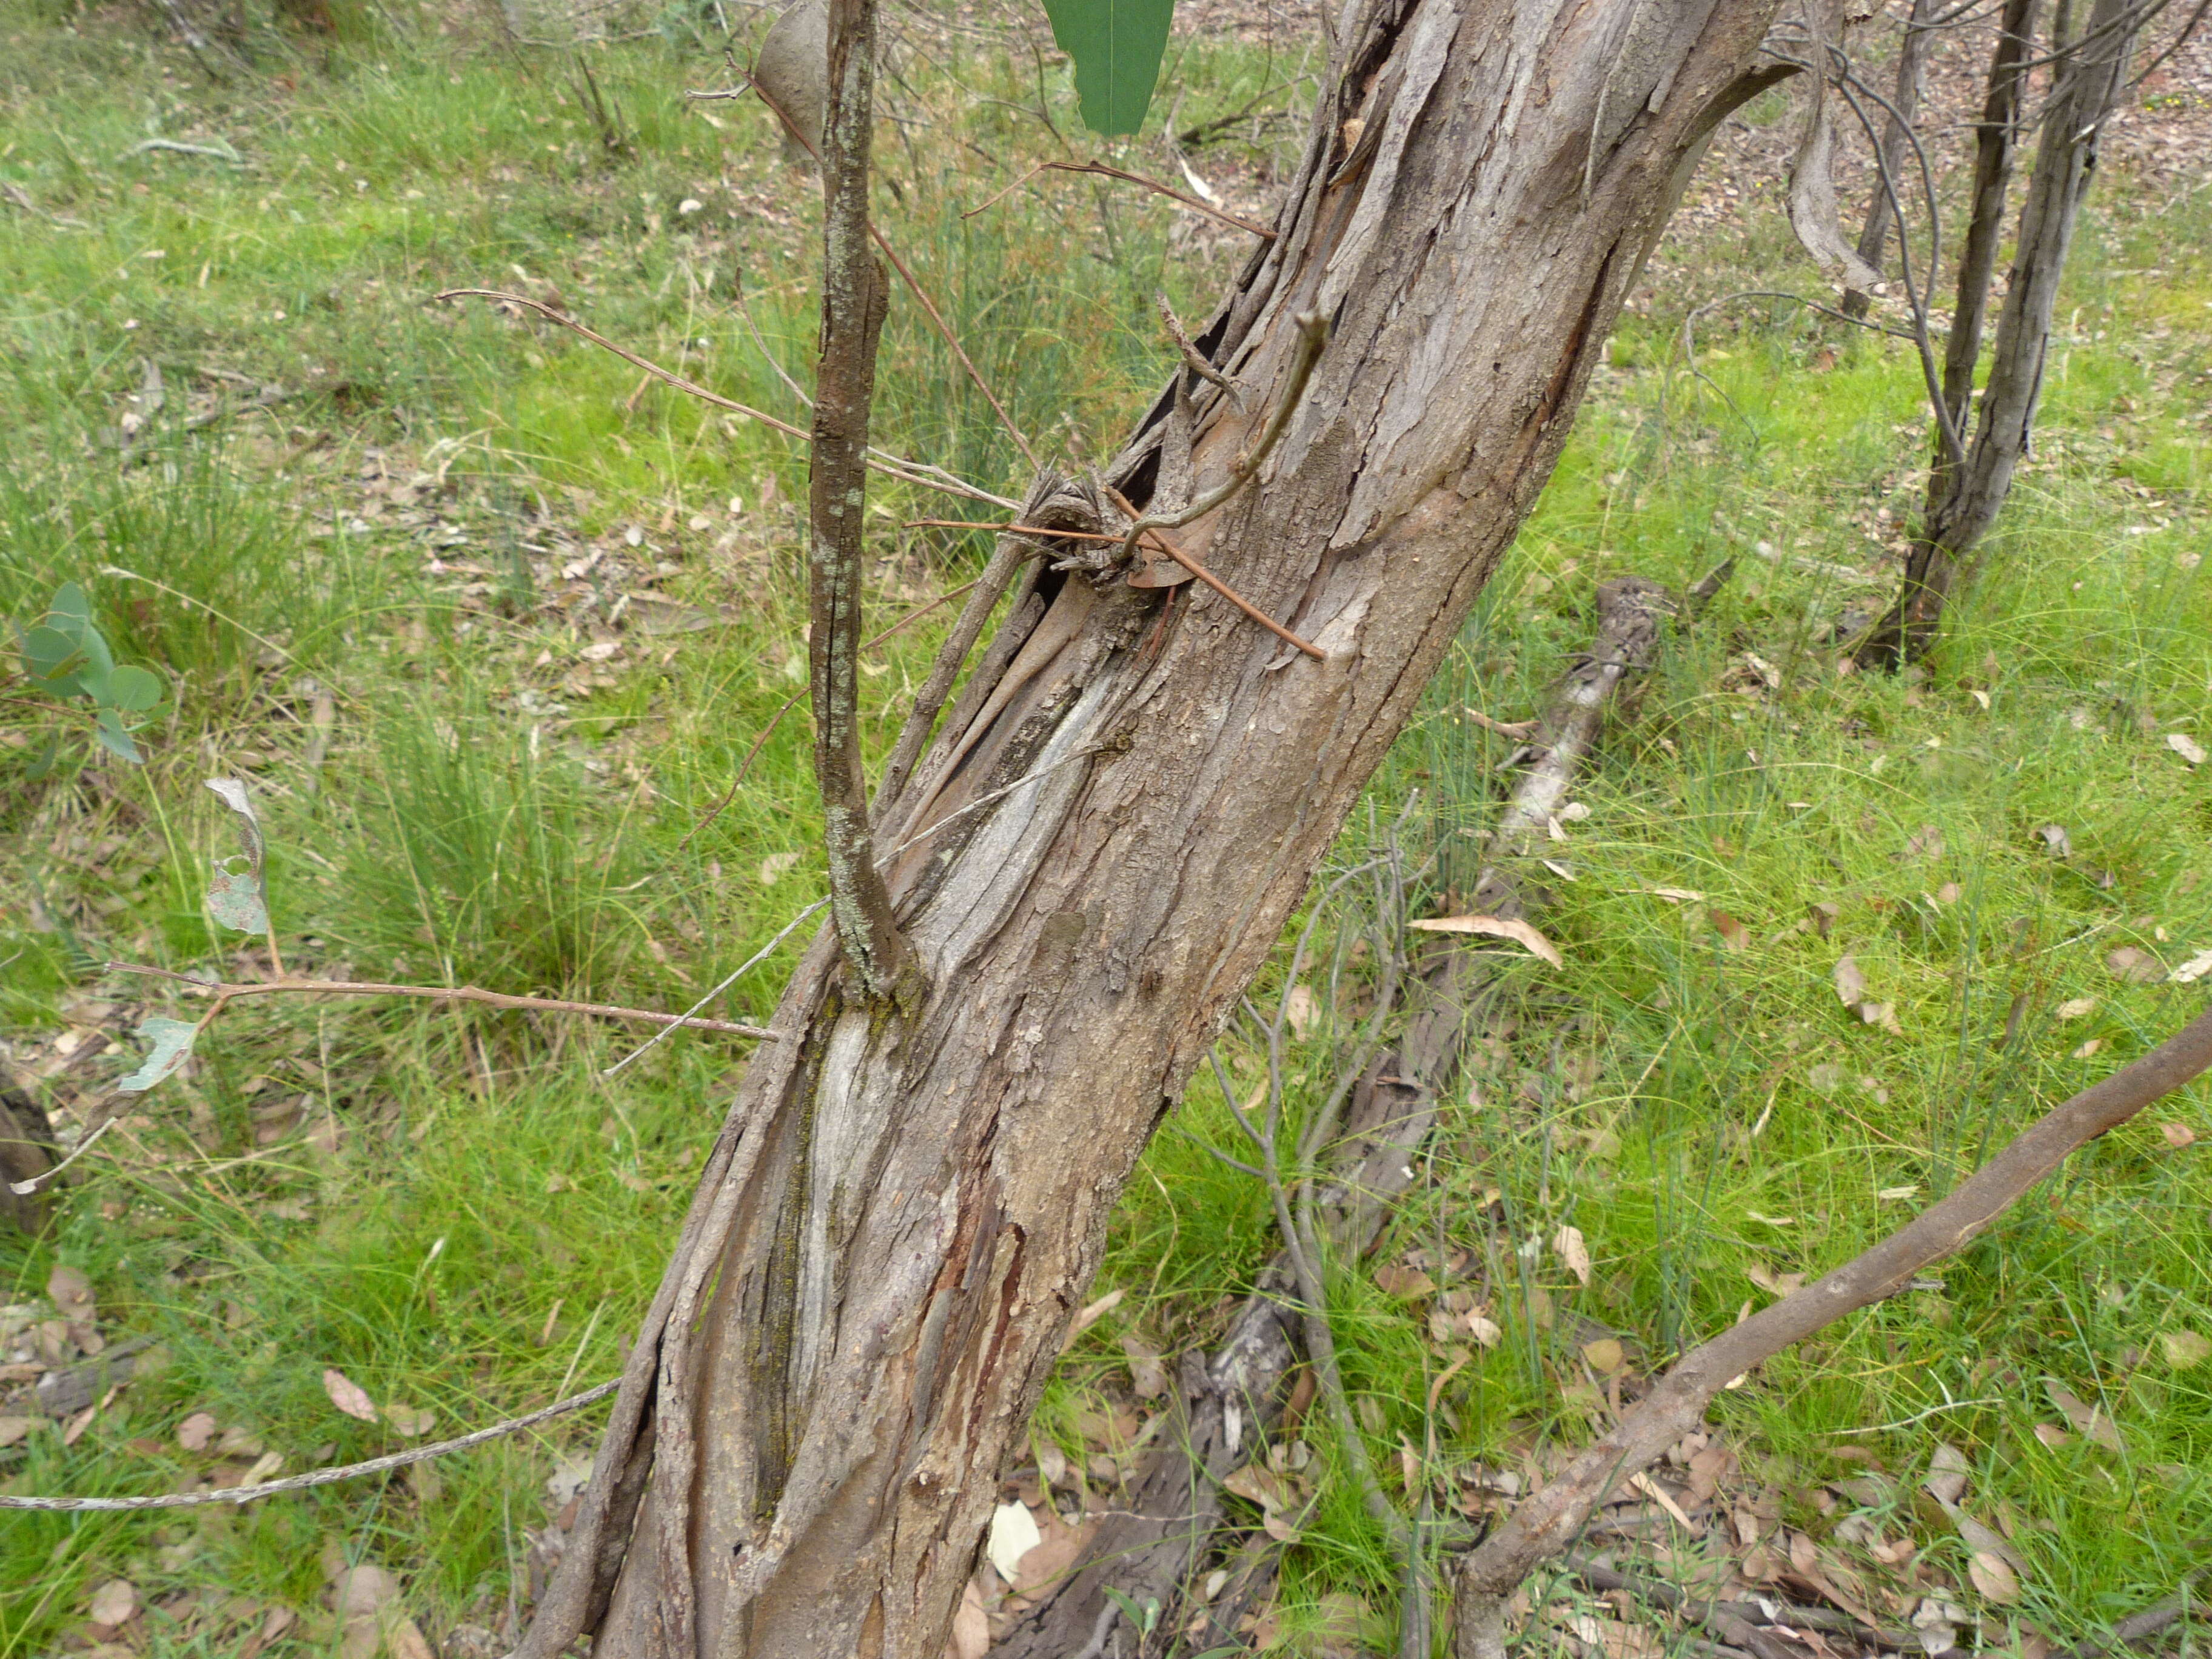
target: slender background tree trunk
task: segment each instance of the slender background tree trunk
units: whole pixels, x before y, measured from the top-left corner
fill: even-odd
[[[1972,206],[1945,362],[1943,400],[1965,453],[1949,456],[1939,441],[1922,523],[1910,553],[1899,597],[1856,653],[1861,665],[1893,667],[1920,659],[1935,642],[1963,563],[1996,523],[2018,465],[2029,453],[2058,295],[2081,208],[2092,181],[2105,125],[2119,106],[2144,12],[2137,0],[2097,0],[2079,40],[2067,41],[2063,21],[2052,27],[2051,52],[2059,57],[2044,107],[2034,170],[2026,193],[1990,370],[1976,402],[1974,384],[2033,52],[2037,0],[2006,0],[1978,142]]]
[[[891,898],[927,987],[904,1013],[859,997],[825,936],[796,973],[715,1149],[620,1396],[565,1563],[523,1653],[546,1659],[586,1627],[614,1655],[936,1659],[1009,1461],[1097,1261],[1121,1183],[1278,933],[1544,482],[1620,306],[1716,123],[1784,70],[1756,61],[1773,0],[1368,0],[1334,20],[1339,55],[1276,238],[1260,251],[1198,344],[1253,391],[1243,412],[1208,387],[1195,403],[1193,497],[1213,487],[1276,405],[1307,313],[1334,325],[1303,404],[1255,487],[1178,535],[1242,592],[1325,653],[1311,660],[1203,589],[1133,588],[1112,574],[1038,576],[876,834]],[[1158,409],[1105,477],[1139,505],[1152,498],[1166,410]]]

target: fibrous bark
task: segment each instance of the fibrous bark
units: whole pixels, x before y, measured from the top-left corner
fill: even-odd
[[[1971,445],[1955,459],[1938,447],[1922,522],[1909,554],[1899,597],[1856,653],[1861,665],[1893,667],[1923,657],[1935,641],[1963,562],[1997,520],[2016,467],[2029,452],[2058,291],[2081,204],[2093,178],[2105,124],[2118,106],[2144,9],[2138,0],[2097,0],[2079,42],[2063,46],[2045,108],[2034,172],[2026,194],[1990,370],[1977,404]],[[2036,0],[2006,0],[1983,119],[1978,131],[1973,203],[1945,366],[1942,395],[1950,426],[1964,436],[1989,300],[2032,52]]]
[[[683,1238],[642,1330],[562,1571],[522,1651],[547,1659],[587,1627],[616,1655],[936,1659],[998,1488],[1098,1256],[1120,1184],[1260,963],[1547,477],[1620,305],[1717,120],[1784,70],[1753,66],[1773,0],[1478,5],[1472,0],[1370,0],[1347,7],[1310,142],[1277,229],[1195,343],[1250,391],[1249,412],[1206,386],[1194,394],[1193,496],[1217,485],[1281,393],[1306,313],[1333,325],[1301,407],[1255,486],[1180,534],[1181,544],[1325,656],[1309,659],[1203,592],[1177,604],[1115,573],[1040,572],[875,835],[888,889],[927,988],[898,1017],[850,996],[827,938],[809,951],[775,1017],[787,1037],[756,1058],[708,1164]],[[1151,497],[1163,404],[1103,479],[1140,506]]]
[[[1237,1641],[1239,1619],[1271,1583],[1277,1551],[1261,1542],[1231,1561],[1230,1579],[1212,1598],[1195,1594],[1195,1580],[1236,1541],[1224,1524],[1222,1483],[1249,1452],[1273,1436],[1302,1346],[1297,1283],[1286,1254],[1270,1261],[1211,1357],[1186,1358],[1167,1407],[1176,1415],[1127,1492],[1116,1497],[1086,1547],[1086,1561],[1038,1599],[992,1650],[992,1659],[1066,1659],[1127,1615],[1106,1595],[1109,1585],[1138,1607],[1154,1601],[1167,1610],[1157,1627],[1162,1638],[1186,1635],[1194,1651]],[[1414,1156],[1455,1080],[1468,1033],[1485,1021],[1499,986],[1488,957],[1439,937],[1421,961],[1403,1036],[1364,1069],[1348,1114],[1339,1174],[1320,1206],[1333,1257],[1356,1260],[1375,1246],[1395,1200],[1413,1184]],[[1547,697],[1528,769],[1519,775],[1492,842],[1493,858],[1474,883],[1475,908],[1498,918],[1531,918],[1540,908],[1518,867],[1534,852],[1594,746],[1615,692],[1650,662],[1671,603],[1658,585],[1632,576],[1604,584],[1598,595],[1599,627],[1590,649],[1573,662]]]

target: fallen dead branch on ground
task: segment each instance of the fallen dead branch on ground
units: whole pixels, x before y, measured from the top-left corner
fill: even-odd
[[[2212,1011],[2206,1012],[2154,1051],[2054,1109],[2022,1132],[1947,1197],[1852,1261],[1779,1300],[1682,1358],[1617,1425],[1525,1502],[1461,1564],[1455,1589],[1456,1659],[1502,1659],[1506,1651],[1506,1614],[1510,1598],[1532,1571],[1566,1553],[1607,1491],[1639,1474],[1702,1422],[1707,1407],[1734,1380],[1847,1315],[1906,1289],[1921,1269],[1966,1246],[2058,1168],[2068,1156],[2212,1067]]]

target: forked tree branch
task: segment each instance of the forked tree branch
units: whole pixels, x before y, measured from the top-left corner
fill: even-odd
[[[1842,1317],[1903,1290],[1921,1268],[1963,1248],[2060,1166],[2067,1157],[2212,1066],[2212,1011],[2207,1011],[2153,1052],[2054,1109],[2016,1137],[1948,1196],[1869,1250],[1688,1353],[1606,1435],[1528,1500],[1462,1562],[1457,1579],[1456,1659],[1504,1659],[1507,1601],[1532,1570],[1564,1554],[1609,1489],[1644,1470],[1701,1421],[1709,1405],[1734,1380]]]

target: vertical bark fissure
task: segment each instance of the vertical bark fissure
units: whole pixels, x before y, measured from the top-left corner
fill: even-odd
[[[822,811],[832,911],[848,962],[871,998],[914,997],[911,960],[893,916],[888,891],[875,866],[860,735],[859,671],[862,633],[867,447],[878,343],[888,302],[888,279],[872,252],[868,200],[876,26],[875,0],[829,0],[829,98],[823,142],[824,216],[820,346],[812,435],[810,495],[810,694],[815,723],[814,761]]]

